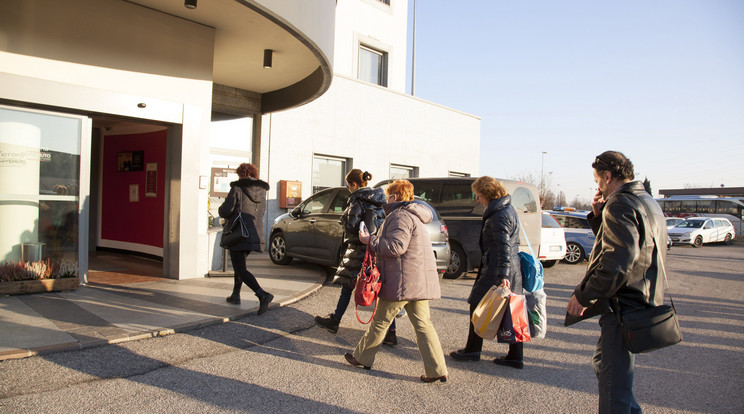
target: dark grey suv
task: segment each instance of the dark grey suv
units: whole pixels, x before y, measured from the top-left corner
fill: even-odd
[[[338,265],[345,249],[343,245],[343,229],[340,220],[350,194],[346,187],[335,187],[320,191],[308,198],[289,213],[283,214],[275,219],[270,232],[269,247],[270,259],[276,264],[287,265],[295,258],[315,263],[334,267]],[[426,202],[417,198],[415,202],[426,205],[434,214],[434,220],[427,225],[437,263],[437,268],[441,278],[449,264],[450,252],[447,228],[438,213]]]

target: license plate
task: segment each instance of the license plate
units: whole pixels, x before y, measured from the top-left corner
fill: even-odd
[[[560,252],[561,250],[561,246],[550,246],[550,251],[553,252]]]

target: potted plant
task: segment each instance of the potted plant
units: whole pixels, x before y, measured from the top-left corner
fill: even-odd
[[[0,263],[0,295],[8,295],[73,290],[79,286],[79,281],[77,277],[77,266],[75,262],[62,259],[48,259],[30,262],[8,262]]]

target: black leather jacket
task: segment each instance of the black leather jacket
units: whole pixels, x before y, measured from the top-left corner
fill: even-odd
[[[518,256],[520,242],[519,237],[520,232],[518,215],[511,204],[511,196],[507,195],[490,201],[483,214],[483,219],[479,243],[482,255],[479,271],[467,302],[472,305],[478,304],[483,297],[487,293],[491,286],[500,284],[503,279],[509,279],[512,292],[521,294],[522,288],[521,268]]]
[[[638,180],[623,185],[607,199],[599,218],[592,213],[587,217],[596,236],[587,271],[583,280],[573,292],[580,304],[590,308],[585,313],[586,317],[611,312],[610,299],[616,298],[622,311],[654,306],[663,305],[663,275],[659,263],[665,260],[667,234],[663,214],[658,204],[646,191]],[[653,241],[654,231],[657,243]]]

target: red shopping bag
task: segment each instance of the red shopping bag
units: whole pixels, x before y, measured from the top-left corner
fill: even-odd
[[[529,321],[525,296],[513,294],[508,297],[509,301],[497,335],[497,342],[502,343],[508,343],[529,342],[531,338],[530,335]]]
[[[368,246],[365,254],[365,258],[359,275],[358,275],[354,294],[354,298],[356,303],[357,317],[360,323],[365,324],[371,322],[377,308],[377,300],[379,292],[381,288],[380,274],[376,266],[376,259],[374,254]],[[359,316],[358,311],[359,306],[370,306],[374,303],[375,307],[370,318],[367,322],[363,322]]]

